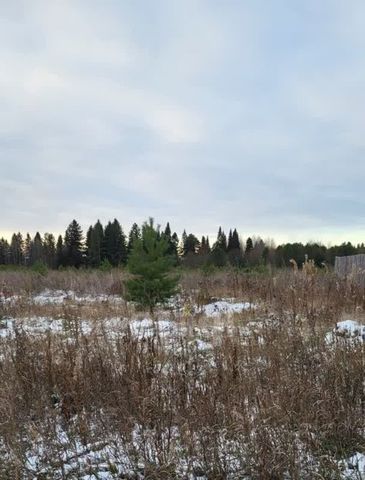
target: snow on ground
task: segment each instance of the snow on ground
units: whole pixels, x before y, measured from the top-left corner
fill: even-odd
[[[365,342],[365,325],[363,325],[354,320],[348,319],[337,323],[335,328],[330,332],[327,333],[325,338],[326,338],[327,343],[332,343],[340,338],[349,339],[353,341]]]
[[[167,320],[158,320],[154,321],[148,317],[143,319],[130,321],[129,326],[133,335],[139,338],[143,338],[155,335],[157,333],[162,336],[165,336],[172,333],[176,330],[176,325],[174,322]]]
[[[74,331],[76,326],[80,333],[87,334],[91,333],[92,325],[86,320],[78,321],[76,325],[65,319],[54,319],[47,317],[32,316],[34,317],[22,318],[7,318],[0,320],[0,338],[13,337],[15,334],[16,330],[24,332],[33,335],[40,335],[48,332],[57,333],[61,333],[69,331],[72,327]]]
[[[122,297],[117,295],[108,295],[104,294],[92,295],[79,295],[71,290],[67,291],[57,290],[51,290],[47,289],[32,298],[33,303],[40,305],[55,304],[61,304],[68,301],[72,301],[78,303],[97,303],[106,302],[121,303],[124,301]]]
[[[360,480],[365,479],[365,454],[357,452],[349,458],[345,460],[340,461],[339,464],[340,468],[343,469],[342,474],[342,479],[353,480]]]
[[[89,295],[80,295],[71,290],[53,290],[47,289],[34,296],[30,295],[21,295],[5,296],[0,293],[0,304],[9,305],[13,305],[19,302],[24,301],[31,304],[40,305],[60,305],[64,303],[71,302],[88,304],[108,302],[117,304],[124,303],[124,299],[118,295],[99,294],[95,295],[87,294]]]
[[[231,299],[224,299],[205,305],[201,309],[204,314],[209,317],[215,317],[219,316],[223,314],[230,315],[236,313],[241,313],[244,311],[254,308],[254,306],[247,302],[240,302],[236,303]]]
[[[80,478],[84,480],[111,480],[117,478],[133,478],[141,480],[145,477],[143,472],[146,465],[159,465],[158,456],[153,440],[153,432],[139,426],[135,424],[128,441],[115,434],[111,435],[106,433],[104,440],[96,439],[88,443],[83,442],[73,431],[72,424],[66,427],[56,426],[56,441],[51,444],[45,439],[40,436],[32,441],[29,449],[26,453],[26,467],[31,478],[39,478],[43,475],[47,476],[52,470],[52,479],[61,480],[65,475],[69,478]],[[235,445],[234,441],[229,441],[222,431],[222,436],[218,449],[218,455],[222,456],[229,472],[226,478],[230,480],[251,480],[244,472],[244,463],[241,452],[242,444]],[[361,480],[365,478],[365,455],[357,452],[350,457],[339,461],[338,466],[341,472],[337,479],[342,480]],[[188,480],[206,480],[210,478],[193,458],[187,463],[183,454],[181,460],[175,463],[175,470],[178,477]],[[162,432],[162,441],[168,438],[174,443],[177,455],[182,446],[178,429],[173,427],[169,432]],[[315,466],[317,460],[304,448],[299,450],[304,464],[308,462]],[[139,459],[136,465],[136,455]]]

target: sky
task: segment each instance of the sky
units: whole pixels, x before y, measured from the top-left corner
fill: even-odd
[[[225,230],[236,227],[242,237],[253,235],[284,241],[365,242],[365,2],[358,0],[76,0],[0,0],[0,235],[9,236],[13,231],[62,233],[74,217],[85,229],[99,218],[103,222],[118,218],[125,230],[151,216],[163,226],[169,221],[173,230],[215,236],[220,224]]]

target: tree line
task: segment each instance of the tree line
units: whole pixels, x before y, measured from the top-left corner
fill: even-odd
[[[59,235],[57,239],[52,233],[45,233],[42,237],[38,231],[33,238],[27,233],[25,237],[19,232],[12,235],[10,242],[0,237],[0,265],[35,266],[43,266],[53,269],[65,267],[75,267],[106,268],[126,265],[131,254],[134,242],[141,239],[141,227],[134,222],[127,236],[118,220],[114,219],[103,226],[99,220],[93,225],[89,227],[85,236],[79,223],[75,219],[70,223],[63,235]],[[220,226],[215,241],[211,246],[208,235],[200,239],[192,233],[183,232],[180,239],[176,232],[172,232],[168,222],[164,230],[157,226],[157,235],[165,239],[168,245],[166,254],[172,258],[174,264],[190,267],[201,267],[209,265],[220,267],[231,265],[242,268],[249,268],[265,265],[274,265],[278,267],[289,266],[291,258],[300,266],[305,260],[306,255],[313,260],[317,266],[334,265],[335,257],[361,253],[365,253],[364,243],[355,246],[349,242],[336,246],[327,247],[319,243],[289,243],[276,246],[271,242],[264,242],[260,237],[248,237],[245,241],[240,238],[236,228],[229,230],[228,237]]]

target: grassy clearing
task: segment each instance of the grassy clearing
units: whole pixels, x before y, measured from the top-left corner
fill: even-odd
[[[51,272],[44,277],[22,272],[2,272],[0,282],[5,282],[7,290],[0,312],[5,322],[12,322],[12,332],[4,325],[0,339],[0,427],[1,449],[0,478],[84,479],[89,478],[172,479],[314,479],[365,478],[365,474],[340,461],[365,452],[364,427],[364,343],[341,337],[328,344],[325,334],[344,318],[361,319],[364,313],[365,298],[363,288],[338,280],[331,272],[309,276],[282,271],[274,275],[242,275],[236,272],[219,272],[211,276],[195,271],[182,275],[179,308],[157,313],[154,319],[110,295],[122,294],[120,272]],[[213,298],[234,298],[251,303],[253,307],[231,315],[217,314],[209,318],[199,309]],[[33,297],[46,288],[74,293],[61,302],[35,302]],[[92,303],[89,296],[107,295]],[[20,295],[10,302],[11,295]]]

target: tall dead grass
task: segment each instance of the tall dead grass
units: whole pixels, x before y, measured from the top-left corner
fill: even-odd
[[[357,452],[365,452],[364,427],[365,392],[364,387],[364,344],[340,341],[328,346],[323,333],[347,312],[361,314],[364,307],[364,292],[357,286],[340,281],[330,274],[307,277],[280,271],[276,276],[248,276],[225,273],[212,277],[202,275],[184,276],[182,280],[184,298],[194,303],[209,297],[236,296],[260,305],[255,314],[258,320],[271,317],[261,325],[258,333],[244,337],[239,327],[215,335],[212,349],[201,351],[180,334],[172,342],[156,330],[153,335],[142,338],[134,336],[128,328],[119,334],[95,333],[86,335],[74,328],[66,335],[30,336],[19,330],[14,337],[0,340],[0,433],[2,457],[0,478],[35,478],[27,460],[30,451],[42,438],[42,478],[82,478],[82,471],[61,469],[66,456],[58,431],[59,424],[75,439],[74,454],[77,459],[76,438],[84,445],[103,442],[115,447],[110,473],[117,458],[129,473],[120,478],[170,479],[205,476],[209,480],[230,478],[259,480],[340,478],[339,460]],[[193,325],[197,318],[184,319]]]

